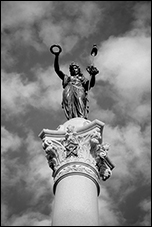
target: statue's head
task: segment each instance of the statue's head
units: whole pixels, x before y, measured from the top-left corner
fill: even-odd
[[[74,62],[73,62],[69,65],[69,69],[72,76],[79,74],[80,74],[80,69],[79,65]]]

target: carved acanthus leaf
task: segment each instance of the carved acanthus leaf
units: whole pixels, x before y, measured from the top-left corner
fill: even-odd
[[[102,143],[102,137],[101,132],[99,128],[95,128],[87,132],[80,134],[77,133],[74,126],[69,125],[66,129],[66,133],[65,133],[64,137],[60,137],[56,139],[52,138],[44,137],[42,145],[46,153],[46,157],[48,161],[50,167],[53,171],[53,176],[55,176],[59,169],[64,165],[68,165],[72,162],[81,162],[91,166],[91,168],[95,169],[98,173],[104,182],[111,176],[114,166],[108,157],[109,144]],[[75,171],[75,168],[80,170],[81,168],[77,166],[70,166],[66,168],[61,171],[59,171],[58,175],[71,171]],[[85,171],[91,174],[91,170],[85,167]],[[84,172],[84,166],[83,169]]]

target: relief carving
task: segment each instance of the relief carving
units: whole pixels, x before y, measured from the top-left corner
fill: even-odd
[[[113,163],[111,161],[108,157],[109,144],[105,143],[102,143],[101,136],[99,130],[95,130],[97,131],[93,132],[90,141],[91,147],[90,151],[93,156],[94,157],[96,161],[96,165],[99,172],[100,176],[104,182],[105,181],[112,175],[112,170],[114,167]]]
[[[46,157],[48,161],[49,166],[53,171],[52,176],[54,176],[56,170],[61,164],[65,159],[65,149],[61,143],[55,140],[49,139],[44,139],[42,145],[42,146],[46,153]]]
[[[65,139],[62,141],[62,145],[65,147],[66,151],[66,158],[73,156],[76,156],[77,158],[78,154],[79,142],[76,131],[75,132],[75,127],[70,125],[67,127],[67,131],[65,135]]]
[[[102,143],[102,137],[101,132],[99,128],[94,129],[86,133],[82,134],[77,133],[74,126],[69,125],[66,130],[64,137],[56,139],[48,138],[43,139],[43,143],[42,146],[46,153],[46,157],[48,161],[49,166],[54,171],[52,175],[55,179],[62,175],[66,174],[68,172],[72,172],[79,171],[87,173],[91,175],[96,175],[90,168],[94,169],[95,172],[101,177],[103,181],[107,180],[112,174],[112,170],[114,166],[108,157],[109,144]],[[85,163],[91,167],[89,168],[84,167],[80,168],[81,164],[76,166],[71,163],[78,162]],[[67,165],[68,163],[68,167],[62,169],[62,166]],[[59,171],[60,167],[62,170]]]

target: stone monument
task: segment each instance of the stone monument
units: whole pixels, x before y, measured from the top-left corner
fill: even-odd
[[[42,140],[42,146],[45,151],[49,166],[52,170],[52,176],[54,180],[53,192],[55,196],[54,203],[52,221],[52,226],[98,226],[99,224],[98,197],[100,193],[100,179],[106,181],[111,176],[114,166],[108,157],[109,145],[103,142],[103,133],[104,123],[96,119],[91,122],[88,118],[89,109],[88,102],[88,92],[95,84],[95,77],[99,72],[94,65],[88,66],[86,69],[90,75],[90,80],[86,79],[81,72],[80,67],[75,63],[70,64],[69,71],[70,69],[70,76],[66,75],[60,70],[59,63],[59,55],[63,49],[58,45],[54,45],[49,49],[55,56],[54,67],[55,71],[62,81],[63,89],[63,95],[62,106],[67,120],[63,125],[59,125],[57,130],[43,129],[39,135]],[[97,48],[94,46],[91,53],[95,55],[97,54]]]

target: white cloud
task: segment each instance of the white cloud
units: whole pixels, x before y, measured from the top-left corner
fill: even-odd
[[[87,1],[89,2],[84,2],[79,5],[79,7],[80,7],[78,12],[78,16],[73,27],[74,31],[74,32],[78,33],[81,37],[87,37],[91,34],[95,32],[97,28],[98,22],[101,21],[102,17],[101,11],[103,10],[97,6],[99,5],[95,4],[97,3]]]
[[[133,15],[135,19],[133,22],[134,31],[133,29],[132,34],[134,35],[143,35],[141,34],[148,36],[151,34],[151,2],[145,2],[147,3],[142,2],[138,2],[134,7],[134,15]]]
[[[38,139],[35,138],[32,132],[27,130],[27,137],[22,140],[22,147],[21,151],[24,152],[24,165],[22,162],[22,152],[16,157],[12,157],[8,155],[4,155],[1,162],[2,166],[1,170],[2,178],[2,185],[4,195],[6,187],[9,192],[10,189],[14,190],[16,186],[16,193],[20,192],[22,185],[23,181],[24,183],[23,193],[32,195],[32,198],[27,202],[29,210],[27,210],[26,204],[25,207],[24,214],[21,213],[15,216],[13,213],[14,208],[6,205],[7,199],[3,195],[2,217],[2,221],[5,225],[14,226],[16,225],[19,226],[29,225],[34,226],[41,226],[39,225],[45,226],[45,225],[49,226],[51,222],[51,215],[48,216],[41,213],[36,213],[29,211],[35,206],[41,202],[41,210],[43,206],[50,207],[50,213],[51,211],[53,192],[53,180],[51,176],[52,175],[52,171],[49,167],[46,159],[45,154],[42,148],[41,143]],[[14,143],[11,139],[7,148],[14,150],[16,146],[15,138]],[[47,194],[50,194],[50,200],[46,203],[42,204],[42,201],[46,199]],[[8,134],[10,139],[12,138],[11,133],[5,130],[4,134]],[[11,142],[11,148],[9,146]],[[9,213],[9,218],[7,217]]]
[[[62,39],[63,39],[64,31],[64,25],[62,28],[62,24],[53,24],[52,21],[47,19],[42,21],[40,27],[41,25],[41,28],[39,34],[43,41],[46,45],[46,46],[50,47],[53,44],[60,44]],[[68,23],[67,26],[68,28]]]
[[[102,184],[101,186],[101,190],[98,202],[99,206],[99,225],[102,226],[119,226],[122,220],[120,211],[118,213],[117,204],[113,203],[113,201],[106,189]]]
[[[45,70],[41,68],[36,69],[35,72],[37,79],[38,86],[41,88],[39,103],[40,108],[49,109],[53,108],[52,109],[56,110],[61,106],[62,96],[62,81],[55,72],[53,68],[51,67],[49,67],[49,68]],[[62,70],[62,65],[61,68]]]
[[[64,12],[60,19],[55,23],[52,19],[47,19],[42,21],[40,25],[40,30],[39,34],[46,46],[50,47],[53,44],[59,44],[63,47],[64,51],[62,54],[64,54],[71,51],[72,49],[77,43],[80,39],[84,37],[88,37],[91,34],[96,31],[98,22],[101,20],[101,11],[98,7],[96,3],[90,2],[71,2],[73,3],[68,2],[58,3],[62,4],[62,8],[66,15],[70,16],[71,20],[64,17]]]
[[[142,201],[139,205],[141,209],[145,212],[144,217],[143,215],[142,220],[139,225],[142,226],[151,226],[151,200],[148,200],[146,199]]]
[[[15,215],[10,219],[8,223],[10,227],[11,226],[49,226],[51,225],[51,221],[49,217],[38,212],[31,212],[29,211],[24,214],[19,216]]]
[[[26,173],[24,179],[26,182],[26,191],[31,192],[33,193],[32,200],[30,203],[32,205],[37,204],[41,198],[43,198],[48,192],[50,195],[50,200],[52,195],[53,197],[53,184],[52,171],[49,166],[46,158],[44,150],[42,148],[41,141],[35,138],[35,137],[32,132],[29,131],[26,139],[25,142],[28,155],[28,165]],[[49,203],[45,205],[47,205],[52,206]]]
[[[79,37],[76,35],[72,35],[70,34],[68,35],[64,38],[63,43],[64,53],[69,52],[73,49],[78,42],[79,41]]]
[[[22,138],[15,133],[12,133],[7,130],[3,125],[1,128],[1,135],[2,133],[1,142],[1,153],[2,151],[1,160],[1,176],[2,188],[4,191],[5,192],[6,187],[10,187],[15,185],[15,184],[19,182],[23,175],[23,171],[24,169],[23,165],[18,162],[18,157],[11,158],[12,154],[12,152],[16,152],[19,154],[21,150],[21,148],[23,144],[23,138]],[[4,205],[4,209],[6,206],[6,210],[8,210],[6,205],[5,207]]]
[[[102,109],[102,104],[100,107],[98,103],[97,104],[97,99],[95,97],[96,90],[94,87],[92,91],[91,89],[88,93],[89,107],[89,112],[88,116],[90,120],[98,119],[99,120],[107,124],[109,124],[115,121],[116,117],[115,113],[112,110],[108,109]],[[94,89],[94,94],[93,92]]]
[[[54,71],[50,66],[48,69],[44,70],[40,68],[35,71],[36,77],[37,80],[33,82],[23,79],[24,75],[23,77],[21,74],[13,73],[7,73],[3,71],[2,72],[2,112],[6,114],[6,116],[21,114],[25,114],[30,106],[40,109],[44,108],[45,109],[50,109],[50,108],[55,110],[58,109],[61,104],[62,96],[62,91],[60,78],[58,78],[57,74],[56,76]]]
[[[26,24],[31,24],[35,22],[37,20],[41,18],[52,10],[52,2],[50,1],[6,1],[8,2],[4,1],[2,3],[2,17],[1,15],[2,23],[2,29],[7,28],[14,26],[18,26]]]
[[[1,226],[5,226],[6,221],[7,223],[8,213],[8,209],[7,205],[2,202],[1,205]]]
[[[9,149],[13,151],[17,151],[20,147],[22,143],[22,138],[21,138],[17,135],[9,132],[3,125],[1,128],[1,152],[3,153],[8,151]]]
[[[27,104],[30,102],[32,96],[35,96],[38,90],[38,88],[36,84],[34,83],[29,83],[26,81],[22,80],[22,76],[16,73],[12,73],[8,74],[3,71],[2,72],[2,86],[1,84],[2,92],[2,110],[6,111],[6,113],[9,113],[14,114],[22,112]]]
[[[101,18],[100,10],[96,3],[90,2],[67,3],[65,2],[56,4],[52,2],[48,1],[25,1],[19,2],[15,1],[13,2],[10,1],[2,3],[2,31],[9,40],[11,48],[15,42],[19,45],[30,45],[34,47],[37,51],[43,51],[45,44],[48,48],[53,44],[60,44],[64,49],[63,54],[70,52],[72,48],[76,45],[79,40],[84,37],[87,37],[91,34],[96,31],[98,22],[102,19]],[[62,3],[62,8],[66,15],[68,15],[69,19],[62,15],[58,17],[52,12],[58,11],[58,7]],[[12,57],[10,53],[8,53],[8,47],[3,45],[3,54],[8,55],[11,61]],[[7,34],[5,29],[9,29],[9,37]],[[3,60],[7,63],[7,59],[3,56]],[[2,40],[4,43],[4,38],[2,35]],[[70,7],[70,14],[68,10]],[[71,12],[75,12],[74,15]],[[38,29],[34,25],[36,24]],[[13,36],[10,35],[13,34]]]
[[[150,10],[149,3],[137,3],[134,7],[134,19],[132,30],[128,31],[127,33],[120,37],[111,37],[107,40],[101,43],[97,57],[95,59],[95,65],[99,68],[100,74],[96,77],[98,82],[99,80],[106,81],[111,85],[111,89],[113,92],[113,97],[115,101],[115,109],[122,114],[127,115],[133,119],[139,122],[143,121],[150,116],[150,112],[151,72],[151,41],[150,34],[146,32],[150,27],[149,19],[151,15],[150,14]]]
[[[124,186],[133,180],[138,179],[139,174],[143,181],[144,184],[150,184],[150,145],[151,141],[150,136],[150,125],[149,127],[151,108],[150,102],[151,98],[150,94],[151,90],[151,43],[148,31],[150,26],[146,22],[149,17],[149,9],[146,17],[146,6],[138,3],[135,7],[135,21],[133,24],[133,29],[120,37],[110,37],[108,40],[101,43],[98,54],[95,59],[95,64],[101,73],[96,77],[97,81],[102,81],[108,84],[109,93],[114,101],[111,111],[107,110],[107,120],[104,116],[105,110],[102,110],[102,104],[99,96],[99,101],[93,104],[95,107],[91,117],[98,115],[101,121],[104,121],[106,125],[105,125],[103,137],[106,142],[110,143],[111,147],[110,146],[109,156],[115,165],[115,169],[113,170],[113,174],[108,185],[112,189],[117,192],[123,187],[123,198],[128,194],[127,190]],[[110,126],[106,123],[115,123],[121,120],[122,124],[114,127]],[[112,121],[107,121],[109,116]],[[144,124],[149,126],[143,128]]]
[[[104,79],[102,80],[107,80],[114,85],[123,96],[128,96],[127,91],[133,92],[133,89],[136,89],[139,95],[139,90],[142,92],[150,88],[149,82],[150,80],[150,52],[151,54],[150,47],[150,38],[146,37],[131,37],[119,37],[118,38],[114,37],[109,38],[107,41],[103,42],[101,48],[99,49],[99,53],[95,62],[99,69],[101,73],[97,78],[97,80]]]
[[[150,136],[150,127],[145,128],[145,130],[141,130],[141,126],[133,124],[129,124],[125,127],[118,127],[113,128],[108,125],[105,125],[103,136],[103,140],[110,144],[109,156],[112,161],[115,165],[112,176],[109,181],[110,181],[108,187],[112,188],[114,191],[118,192],[122,186],[124,187],[123,196],[125,196],[125,191],[128,189],[124,186],[133,180],[135,181],[140,174],[140,178],[142,178],[144,184],[150,184],[150,176],[151,172],[150,167],[151,166],[150,161],[150,145],[151,141]]]
[[[97,81],[103,81],[109,83],[108,89],[110,89],[109,94],[111,94],[112,98],[115,102],[112,107],[112,111],[122,116],[128,117],[133,120],[144,123],[148,119],[150,118],[151,108],[150,110],[151,90],[151,42],[150,37],[144,36],[132,36],[129,32],[122,37],[110,37],[107,41],[103,42],[100,48],[99,47],[99,52],[95,60],[95,64],[101,73],[96,77]],[[101,104],[100,104],[102,109],[102,102]]]

